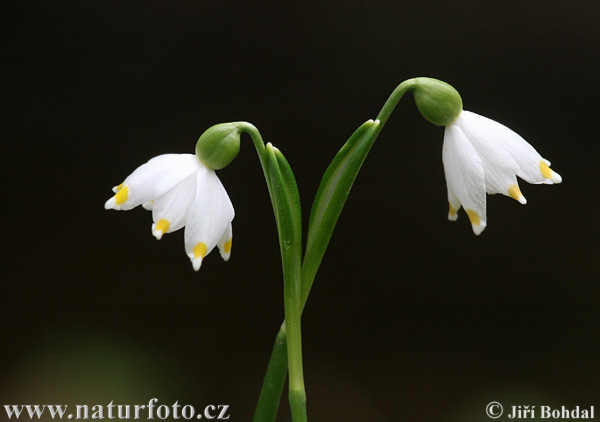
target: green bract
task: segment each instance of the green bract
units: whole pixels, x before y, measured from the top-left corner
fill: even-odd
[[[421,77],[410,80],[414,83],[412,88],[416,104],[423,117],[432,123],[439,126],[445,126],[453,122],[458,116],[462,110],[462,100],[458,92],[450,85],[442,81],[431,78]]]
[[[228,165],[237,155],[240,149],[240,137],[243,125],[239,122],[233,122],[214,125],[205,131],[200,137],[196,145],[196,156],[208,167],[217,170],[221,169]]]

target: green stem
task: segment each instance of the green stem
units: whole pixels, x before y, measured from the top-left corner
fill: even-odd
[[[293,180],[294,192],[290,192],[289,185],[280,183],[292,172],[284,157],[270,145],[266,146],[257,128],[250,123],[242,122],[239,129],[250,135],[257,151],[266,180],[278,228],[284,275],[284,298],[285,320],[277,337],[259,400],[254,421],[275,420],[285,380],[285,375],[289,367],[290,378],[289,387],[289,399],[293,422],[307,422],[306,398],[303,375],[301,332],[301,315],[302,311],[301,292],[301,244],[300,239],[301,229],[298,225],[297,246],[288,244],[284,239],[295,236],[292,233],[294,229],[288,220],[292,218],[284,212],[275,194],[283,195],[292,201],[297,197],[297,188]],[[282,174],[282,165],[290,173]]]
[[[258,155],[265,178],[267,185],[270,197],[273,203],[273,197],[271,181],[268,170],[267,165],[266,149],[264,141],[260,133],[256,127],[250,123],[246,122],[239,122],[241,132],[250,135]]]
[[[285,313],[285,330],[282,336],[287,342],[287,354],[289,373],[289,400],[293,422],[307,422],[306,401],[306,396],[303,375],[301,332],[301,315],[302,309],[300,305],[300,284],[286,280],[284,291]],[[278,379],[285,381],[285,367],[282,370],[278,368],[284,375]],[[287,331],[287,339],[284,338]]]
[[[289,400],[293,422],[307,422],[306,403],[306,398],[303,375],[301,334],[301,265],[302,255],[300,202],[296,182],[289,164],[283,155],[275,148],[271,144],[267,144],[266,148],[268,156],[268,168],[274,194],[273,200],[279,236],[284,278],[284,295],[285,327],[287,334],[287,354],[289,374]]]
[[[253,422],[275,422],[282,390],[277,388],[285,383],[288,364],[287,360],[288,356],[285,352],[289,339],[286,340],[286,326],[282,324],[275,342],[255,413]],[[313,285],[315,277],[322,260],[323,256],[312,257],[307,249],[301,272],[300,315],[303,310]],[[399,84],[386,101],[377,117],[380,122],[378,127],[373,135],[373,143],[377,137],[401,98],[415,86],[415,79],[410,79]],[[290,374],[292,364],[290,362]],[[290,399],[292,393],[290,390]]]
[[[413,78],[405,81],[398,85],[392,93],[378,114],[377,118],[380,122],[379,129],[377,132],[377,135],[379,133],[387,121],[389,117],[395,108],[402,97],[409,91],[415,87],[417,78]]]

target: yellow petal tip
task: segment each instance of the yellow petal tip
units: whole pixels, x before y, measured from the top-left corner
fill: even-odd
[[[161,239],[164,234],[168,231],[170,226],[170,222],[166,219],[160,219],[153,225],[152,230],[154,236],[159,240]]]
[[[454,208],[450,202],[449,204],[448,219],[451,221],[456,221],[458,217],[457,211],[458,210]]]
[[[115,205],[119,206],[126,202],[128,198],[129,194],[129,190],[128,186],[125,185],[120,187],[115,195]]]
[[[482,220],[478,213],[473,210],[469,209],[465,210],[469,218],[472,225],[472,228],[475,234],[475,235],[479,235],[484,230],[486,226],[486,222]]]
[[[517,184],[514,184],[510,186],[508,190],[508,194],[509,196],[522,204],[526,204],[527,202],[520,189]]]
[[[540,160],[540,171],[543,177],[550,180],[554,183],[560,183],[562,182],[562,178],[558,173],[554,172],[544,160]]]
[[[207,245],[202,242],[198,242],[194,247],[192,251],[195,260],[196,259],[201,258],[202,260],[205,256],[207,251]]]
[[[231,252],[232,244],[232,238],[231,238],[224,244],[223,249],[226,254],[228,254]]]
[[[479,226],[481,225],[481,220],[479,216],[475,211],[468,209],[466,210],[465,210],[472,224],[472,225]]]
[[[123,183],[122,183],[117,186],[113,187],[113,189],[112,189],[114,193],[118,193],[122,188],[123,187]]]

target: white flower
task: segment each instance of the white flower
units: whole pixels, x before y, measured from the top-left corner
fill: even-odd
[[[171,233],[185,226],[185,248],[195,270],[199,270],[203,259],[217,245],[223,259],[228,261],[232,244],[232,221],[234,217],[234,210],[230,200],[223,186],[213,170],[205,166],[194,154],[166,154],[155,157],[135,170],[122,184],[112,189],[116,194],[105,203],[105,209],[130,210],[141,204],[147,209],[152,211],[153,219],[152,232],[158,240],[166,233]]]
[[[542,157],[535,149],[520,136],[508,128],[492,120],[468,111],[461,111],[455,121],[446,126],[444,140],[442,157],[447,185],[449,205],[449,220],[457,220],[457,212],[461,206],[465,208],[475,234],[480,234],[486,226],[486,192],[492,194],[500,193],[509,196],[523,204],[527,202],[519,188],[516,177],[517,176],[531,184],[548,184],[559,183],[563,180],[559,174],[550,169],[550,162]]]

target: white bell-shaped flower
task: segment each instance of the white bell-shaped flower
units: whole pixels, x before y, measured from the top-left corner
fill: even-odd
[[[234,210],[226,191],[214,171],[203,164],[194,154],[166,154],[155,157],[135,170],[122,184],[112,189],[116,194],[105,203],[105,209],[130,210],[141,204],[147,209],[152,211],[153,218],[152,233],[158,240],[166,233],[171,233],[185,226],[185,248],[195,270],[198,271],[204,258],[217,245],[224,260],[229,260],[232,243],[232,221],[234,217]]]
[[[471,222],[474,233],[478,236],[486,226],[486,193],[493,194],[499,193],[509,196],[523,204],[527,201],[518,187],[517,177],[534,184],[548,184],[559,183],[563,180],[559,174],[550,169],[550,162],[542,157],[533,147],[514,131],[488,118],[463,110],[451,124],[447,125],[445,131],[442,157],[447,184],[449,207],[448,219],[453,221],[458,218],[457,211],[463,206]]]

